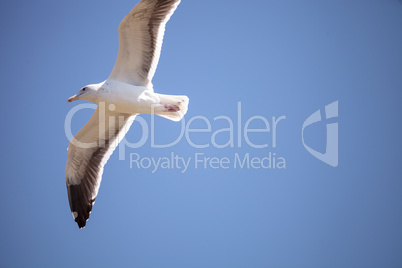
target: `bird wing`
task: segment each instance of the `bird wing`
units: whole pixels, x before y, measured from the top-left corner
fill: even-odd
[[[152,87],[151,81],[153,77],[159,60],[164,33],[166,24],[180,2],[180,0],[141,0],[122,21],[119,26],[119,49],[117,59],[109,78],[140,86]]]
[[[104,166],[112,153],[129,129],[136,115],[132,115],[113,112],[100,108],[100,103],[89,121],[75,136],[70,142],[68,149],[68,157],[66,167],[66,183],[70,207],[74,218],[80,228],[84,227],[91,211],[100,186]]]

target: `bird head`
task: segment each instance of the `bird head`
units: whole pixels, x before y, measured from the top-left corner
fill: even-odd
[[[100,84],[94,84],[88,85],[80,89],[78,93],[68,99],[68,102],[71,102],[77,100],[85,100],[97,103],[98,96],[98,91],[101,87],[103,83],[98,83]]]

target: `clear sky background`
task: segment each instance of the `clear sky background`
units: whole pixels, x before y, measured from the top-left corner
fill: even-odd
[[[153,81],[155,90],[160,93],[189,95],[190,104],[185,123],[185,127],[205,129],[207,125],[199,116],[205,117],[211,124],[211,132],[191,133],[169,148],[152,148],[150,136],[141,148],[125,148],[123,161],[115,151],[106,166],[99,194],[86,228],[79,230],[70,213],[64,176],[68,142],[64,127],[65,118],[70,109],[85,102],[66,103],[85,84],[101,82],[108,77],[117,55],[118,41],[117,28],[121,20],[137,2],[132,0],[108,1],[78,1],[22,0],[0,2],[1,38],[1,123],[2,129],[0,205],[0,267],[248,267],[402,267],[402,231],[401,121],[402,111],[402,2],[397,0],[347,1],[182,1],[167,25],[160,61]],[[301,139],[303,123],[312,113],[335,101],[339,103],[339,117],[329,121],[339,123],[339,166],[332,167],[312,156],[304,147]],[[256,115],[272,124],[272,117],[287,116],[277,124],[275,147],[272,141],[274,132],[249,133],[248,139],[255,144],[268,144],[267,148],[252,148],[237,131],[239,108],[241,105],[241,132],[249,118]],[[136,154],[142,159],[170,157],[171,153],[192,161],[185,173],[181,168],[161,169],[130,167],[130,155]],[[286,169],[234,167],[235,156],[247,155],[261,159],[273,154],[286,160]],[[155,117],[154,137],[156,144],[166,144],[175,140],[181,132],[182,124]],[[305,129],[305,143],[318,151],[325,152],[326,119]],[[224,115],[233,120],[234,147],[217,148],[211,141],[214,132],[230,127],[227,120],[213,119]],[[229,168],[195,167],[195,155],[230,159]],[[75,134],[86,122],[94,110],[84,109],[73,116],[72,127]],[[142,138],[142,126],[137,121],[125,137],[132,143]],[[231,138],[228,130],[214,135],[218,144],[224,144]],[[264,128],[263,120],[259,119],[250,122],[250,128]],[[141,119],[150,129],[151,117],[145,114]],[[196,148],[190,143],[209,145],[205,148]]]

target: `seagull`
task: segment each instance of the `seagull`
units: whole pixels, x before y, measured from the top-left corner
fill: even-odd
[[[69,98],[68,102],[79,100],[86,100],[97,104],[97,108],[88,122],[71,140],[68,147],[68,154],[66,168],[66,184],[70,208],[74,219],[80,229],[85,227],[100,187],[104,166],[118,144],[126,134],[137,115],[142,113],[158,115],[174,121],[179,121],[186,114],[189,100],[187,96],[166,95],[155,93],[151,81],[154,75],[159,59],[166,24],[179,4],[181,0],[141,0],[121,22],[118,29],[119,35],[119,46],[117,59],[110,75],[105,81],[97,84],[91,84],[81,88],[77,94]]]

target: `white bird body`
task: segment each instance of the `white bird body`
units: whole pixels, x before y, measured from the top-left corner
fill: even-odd
[[[81,97],[80,99],[87,100],[98,104],[102,101],[107,106],[112,105],[110,110],[122,113],[133,114],[154,114],[169,118],[174,121],[179,121],[187,111],[188,97],[186,96],[167,95],[155,93],[152,88],[144,86],[138,86],[112,79],[109,79],[101,83],[86,86],[86,90],[92,90],[93,94]]]
[[[123,112],[121,113],[138,114],[145,113],[150,114],[151,112],[150,107],[159,103],[160,101],[153,89],[150,89],[144,86],[138,86],[119,81],[117,80],[109,79],[104,82],[101,88],[101,91],[105,91],[105,95],[103,101],[112,103],[116,105],[116,111]]]
[[[181,0],[141,0],[122,21],[119,27],[119,51],[115,65],[108,79],[103,82],[86,86],[68,100],[69,102],[80,99],[95,102],[98,106],[90,120],[74,137],[69,143],[66,170],[66,182],[71,212],[80,229],[84,227],[91,211],[100,186],[104,166],[114,150],[129,129],[137,114],[156,114],[174,121],[179,121],[186,113],[189,100],[187,96],[177,96],[154,93],[152,81],[159,59],[166,22],[167,22],[179,4]]]

